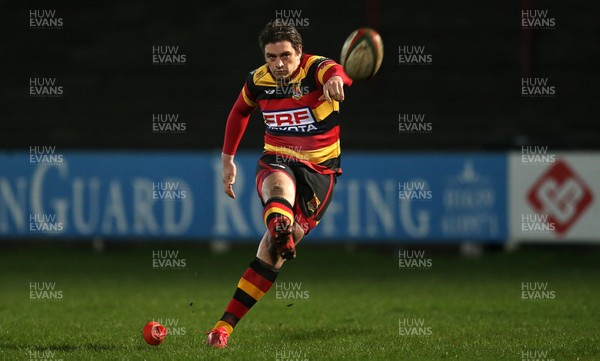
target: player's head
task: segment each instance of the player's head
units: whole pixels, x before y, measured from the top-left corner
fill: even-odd
[[[294,26],[290,25],[285,25],[281,20],[277,19],[266,24],[263,30],[259,36],[259,44],[271,72],[275,78],[280,79],[290,76],[299,66],[302,53],[302,37]]]

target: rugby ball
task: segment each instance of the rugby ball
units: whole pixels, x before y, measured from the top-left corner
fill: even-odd
[[[341,64],[349,77],[357,81],[370,79],[377,73],[381,65],[383,58],[383,43],[380,34],[376,31],[367,27],[363,27],[353,31],[344,42],[341,53]]]

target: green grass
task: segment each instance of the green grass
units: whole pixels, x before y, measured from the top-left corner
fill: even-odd
[[[397,252],[391,250],[363,249],[353,252],[331,247],[319,248],[302,243],[297,259],[285,265],[277,281],[281,285],[298,285],[308,299],[278,300],[273,288],[240,322],[226,350],[204,347],[205,334],[221,316],[234,291],[237,281],[255,255],[255,247],[241,247],[225,254],[213,254],[207,247],[175,244],[112,248],[99,255],[86,248],[6,247],[1,251],[0,278],[0,358],[10,360],[40,359],[41,355],[54,360],[370,360],[522,360],[522,352],[545,352],[548,360],[600,360],[600,252],[595,250],[583,252],[523,251],[512,253],[491,253],[475,260],[426,251],[425,257],[432,260],[431,269],[399,269]],[[141,327],[154,318],[178,323],[161,346],[148,346],[141,337]],[[179,250],[179,259],[186,259],[186,268],[179,270],[153,270],[152,250]],[[521,282],[546,282],[555,295],[554,300],[521,300]],[[63,295],[61,300],[30,300],[29,282],[53,282]],[[421,320],[429,335],[399,335],[399,321]]]

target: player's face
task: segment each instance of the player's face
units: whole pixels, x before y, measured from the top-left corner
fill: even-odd
[[[283,42],[270,43],[265,45],[265,57],[270,70],[273,75],[276,79],[280,79],[288,77],[296,70],[300,63],[301,52],[302,48],[300,47],[300,52],[297,52],[289,41],[281,41]]]

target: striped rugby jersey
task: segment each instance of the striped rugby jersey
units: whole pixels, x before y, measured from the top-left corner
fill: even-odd
[[[301,162],[322,173],[341,173],[340,164],[340,127],[339,103],[335,101],[318,100],[323,95],[322,87],[328,78],[334,75],[341,75],[346,85],[353,83],[345,74],[341,66],[332,60],[321,56],[304,54],[298,68],[289,78],[277,80],[270,73],[267,64],[251,72],[248,76],[240,96],[249,108],[259,107],[262,114],[265,128],[264,143],[264,153],[268,153],[282,155]]]

